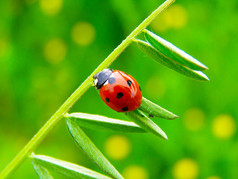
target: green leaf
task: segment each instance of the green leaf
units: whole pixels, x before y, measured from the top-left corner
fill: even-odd
[[[180,73],[192,78],[203,81],[207,81],[209,80],[207,76],[203,73],[200,71],[196,71],[191,69],[172,60],[161,53],[153,47],[148,43],[141,40],[134,39],[136,40],[133,41],[137,42],[138,45],[141,50],[148,56],[158,62]]]
[[[72,136],[81,149],[104,171],[110,175],[115,178],[122,179],[124,178],[121,175],[114,167],[104,156],[100,151],[89,138],[83,131],[79,126],[78,124],[71,120],[67,119],[67,122],[68,128]]]
[[[39,165],[33,160],[32,163],[34,168],[38,175],[40,179],[53,179],[53,178],[49,171],[45,168]]]
[[[54,171],[63,175],[67,177],[73,178],[88,179],[111,179],[111,178],[99,173],[84,167],[68,162],[50,157],[48,156],[31,154],[30,158],[31,157],[34,163],[35,163],[42,168],[42,166],[52,171]],[[46,176],[45,174],[44,177]]]
[[[156,135],[157,136],[162,137],[160,138],[164,139],[168,140],[167,136],[163,130],[162,132],[162,129],[149,118],[142,112],[141,111],[137,109],[138,110],[132,111],[127,113],[127,116],[131,118],[134,122],[140,126],[145,130]]]
[[[107,130],[121,132],[147,132],[140,127],[133,122],[130,122],[122,120],[110,118],[98,115],[94,115],[85,113],[73,113],[69,114],[66,114],[65,117],[66,117],[74,122],[79,125],[87,128],[96,129]]]
[[[147,30],[144,30],[146,40],[156,49],[163,54],[169,58],[192,69],[197,70],[203,70],[208,69],[206,66],[191,56],[175,46],[169,42],[165,40],[157,35]]]
[[[163,108],[147,99],[143,97],[142,100],[142,102],[139,108],[142,111],[149,114],[150,117],[154,117],[153,116],[166,119],[173,119],[178,118],[178,116]]]

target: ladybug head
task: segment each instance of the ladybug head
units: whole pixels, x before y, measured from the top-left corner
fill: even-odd
[[[100,89],[103,85],[109,78],[111,75],[113,71],[112,69],[104,69],[104,70],[99,72],[93,76],[94,80],[94,84],[97,89]]]

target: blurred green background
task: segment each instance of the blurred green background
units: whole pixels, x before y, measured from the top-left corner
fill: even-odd
[[[238,60],[238,0],[225,0],[195,0],[191,1],[179,0],[164,13],[157,17],[148,28],[187,52],[209,67],[205,72],[211,80],[210,82],[200,82],[181,75],[149,59],[133,43],[110,67],[124,71],[135,77],[140,84],[145,97],[180,116],[177,120],[170,121],[161,119],[154,119],[168,135],[169,141],[164,141],[150,134],[124,134],[85,129],[85,131],[95,143],[115,166],[128,179],[155,179],[159,178],[192,179],[198,178],[207,179],[238,179],[238,143],[237,139],[238,101],[238,74],[237,70]],[[0,0],[0,7],[0,148],[0,171],[5,167],[10,161],[66,99],[127,35],[163,1],[161,0],[111,0],[107,1],[91,0]],[[46,138],[34,153],[48,155],[76,163],[98,171],[102,172],[95,164],[91,162],[75,144],[66,128],[65,122],[63,119]],[[95,89],[91,88],[72,108],[71,112],[85,112],[104,115],[117,118],[126,119],[124,115],[113,111],[104,104]],[[31,164],[30,160],[26,160],[22,166],[13,174],[12,178],[38,178]],[[65,178],[60,175],[56,178]]]

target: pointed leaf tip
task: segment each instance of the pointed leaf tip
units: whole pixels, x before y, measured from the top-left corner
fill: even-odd
[[[178,118],[178,116],[167,110],[152,102],[144,97],[142,98],[142,102],[139,108],[142,111],[148,114],[150,115],[148,116],[153,116],[157,117],[171,120],[174,119]]]
[[[98,129],[105,130],[120,132],[134,132],[136,133],[147,132],[139,126],[133,122],[126,121],[112,118],[107,117],[99,115],[83,113],[73,113],[65,115],[65,117],[74,122],[78,125],[81,126],[95,130],[95,129],[98,130]]]
[[[152,46],[167,57],[181,64],[194,70],[205,70],[209,68],[203,64],[193,57],[177,47],[171,43],[167,41],[159,36],[145,29],[143,32],[144,32],[146,40],[150,43],[151,47]]]
[[[182,74],[194,79],[202,81],[209,81],[208,77],[203,73],[200,71],[193,70],[181,64],[180,64],[173,60],[167,57],[149,44],[149,43],[146,42],[141,40],[136,39],[134,40],[142,51],[148,56],[154,60],[168,67],[169,68],[174,70]]]
[[[168,138],[165,132],[156,124],[141,111],[137,109],[138,110],[132,111],[127,113],[127,116],[133,120],[134,122],[140,126],[145,130],[156,135],[157,136],[161,137],[163,139],[168,140]]]

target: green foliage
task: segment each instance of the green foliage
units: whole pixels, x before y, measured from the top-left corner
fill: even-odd
[[[70,120],[67,120],[67,125],[70,132],[72,136],[78,145],[88,156],[91,159],[104,171],[115,178],[121,179],[123,178],[120,174],[114,167],[104,156],[94,144],[83,131],[76,123]]]
[[[154,103],[144,97],[142,98],[142,102],[139,108],[142,111],[149,114],[150,117],[157,117],[167,119],[174,119],[178,117],[178,116],[165,109]]]
[[[204,70],[208,69],[205,65],[200,62],[185,52],[181,50],[169,42],[165,40],[157,35],[145,29],[144,32],[146,40],[150,43],[151,47],[152,46],[168,58],[176,62],[194,70]]]
[[[45,124],[36,134],[23,148],[16,156],[4,169],[0,174],[0,177],[4,178],[8,176],[11,172],[19,166],[22,160],[26,158],[28,153],[33,152],[33,149],[37,147],[42,139],[46,136],[49,132],[64,116],[68,111],[74,104],[92,85],[93,80],[93,76],[98,72],[109,66],[125,49],[133,40],[137,36],[150,24],[152,20],[166,8],[174,2],[174,0],[167,0],[162,4],[154,11],[143,21],[128,35],[126,39],[119,44],[116,49],[113,50],[110,54],[87,78],[75,91],[60,107]],[[72,127],[74,124],[68,121],[68,126],[71,133],[74,138],[79,144],[82,149],[103,169],[111,175],[117,178],[123,178],[115,168],[114,168],[94,145],[78,126]],[[91,149],[99,155],[100,155],[99,159],[96,154],[94,154],[86,149]],[[82,140],[75,134],[79,134],[83,136]],[[60,48],[60,53],[63,46],[61,43]],[[77,35],[77,33],[73,33],[73,35]],[[78,36],[76,41],[78,42]],[[89,142],[86,145],[85,142]],[[46,10],[47,14],[49,12]],[[53,59],[50,57],[51,61]],[[58,53],[57,51],[56,57]]]
[[[172,59],[168,58],[165,54],[163,54],[148,43],[144,41],[140,40],[134,40],[138,45],[141,50],[148,56],[158,62],[182,74],[195,79],[203,81],[207,81],[209,80],[207,76],[203,73],[200,71],[196,71],[189,68],[174,61],[174,59]]]
[[[132,111],[127,113],[128,117],[129,117],[137,124],[145,130],[154,134],[157,136],[162,137],[160,138],[168,140],[167,136],[161,128],[157,125],[149,118],[142,112],[141,111],[137,109],[138,110]]]
[[[64,116],[73,122],[81,126],[95,130],[95,129],[98,130],[98,129],[111,131],[118,132],[133,132],[138,133],[145,132],[144,130],[137,125],[135,123],[122,120],[105,117],[106,116],[97,115],[82,113],[71,113]]]
[[[32,163],[34,168],[38,175],[40,179],[53,179],[53,178],[49,171],[44,167],[36,163],[38,162],[34,161],[34,159],[33,159]],[[30,155],[34,158],[35,156],[36,155]]]
[[[172,121],[158,120],[159,124],[171,140],[165,142],[151,135],[131,134],[125,134],[134,149],[125,159],[113,161],[120,172],[125,170],[131,163],[141,166],[150,174],[150,178],[175,178],[173,175],[174,167],[181,158],[192,158],[200,169],[196,178],[206,178],[213,175],[223,178],[238,178],[236,163],[237,163],[237,131],[229,138],[221,139],[214,134],[215,117],[222,113],[228,114],[234,118],[234,123],[233,127],[237,129],[238,114],[236,105],[238,101],[237,68],[237,29],[237,1],[190,1],[182,0],[178,2],[166,12],[159,19],[158,26],[165,29],[157,29],[154,22],[148,29],[176,45],[209,66],[210,70],[205,72],[212,80],[208,83],[199,83],[184,77],[150,61],[136,48],[132,46],[125,51],[110,67],[114,69],[120,69],[133,75],[139,82],[145,97],[180,116],[178,120]],[[28,138],[37,131],[39,127],[62,103],[65,99],[93,70],[121,41],[127,33],[137,26],[139,21],[150,13],[160,2],[153,0],[144,1],[126,0],[109,1],[104,3],[105,13],[100,10],[101,1],[63,1],[61,12],[50,17],[41,12],[40,1],[12,1],[2,0],[0,8],[1,19],[0,34],[0,64],[1,68],[0,111],[1,124],[0,129],[1,155],[0,170],[4,168],[18,150],[26,144]],[[95,167],[90,160],[82,159],[81,152],[75,152],[75,147],[65,131],[65,126],[59,125],[50,134],[40,147],[41,153],[53,155],[59,158],[65,158],[69,161],[81,161],[90,168]],[[90,89],[85,94],[72,108],[70,112],[80,111],[86,113],[93,113],[108,116],[119,120],[121,115],[109,109],[101,101],[94,89]],[[76,23],[86,21],[96,29],[96,37],[92,43],[87,46],[77,45],[73,40],[71,36],[72,29]],[[67,48],[66,57],[58,63],[50,63],[43,53],[47,42],[57,37],[62,40]],[[85,133],[90,136],[94,136],[93,141],[104,147],[108,138],[116,133],[84,129]],[[11,178],[33,178],[37,176],[31,168],[29,160],[24,163]],[[174,24],[182,19],[180,11],[175,11],[182,8],[188,17],[183,26],[177,27],[167,27],[167,20],[174,18],[179,20],[170,22]],[[199,110],[204,117],[190,113],[194,108]],[[6,55],[2,56],[4,49],[1,39],[6,39]],[[225,124],[222,131],[229,131]],[[188,121],[194,128],[188,128]],[[201,122],[197,126],[196,119]],[[222,146],[222,150],[215,150]]]
[[[90,179],[109,179],[111,178],[104,175],[81,166],[68,162],[53,158],[48,156],[31,154],[30,158],[32,159],[34,167],[38,174],[40,178],[41,179],[50,179],[54,178],[48,173],[47,169],[51,171],[56,172],[61,174],[65,177],[75,178]]]

